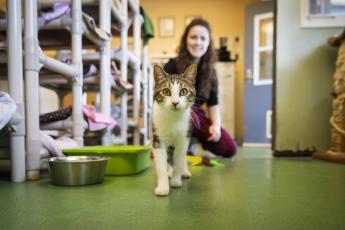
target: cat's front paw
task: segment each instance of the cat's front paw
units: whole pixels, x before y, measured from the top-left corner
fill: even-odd
[[[169,194],[169,188],[170,190],[169,186],[158,186],[156,187],[154,192],[156,196],[165,196]]]
[[[177,187],[182,187],[182,182],[181,178],[173,178],[170,180],[170,184],[172,187],[179,188]]]
[[[182,173],[182,178],[191,178],[192,176],[192,175],[189,170],[187,170]]]

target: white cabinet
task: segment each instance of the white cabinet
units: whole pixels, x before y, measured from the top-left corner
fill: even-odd
[[[218,79],[219,85],[219,102],[223,127],[234,137],[235,135],[235,63],[229,62],[216,62],[215,67]]]

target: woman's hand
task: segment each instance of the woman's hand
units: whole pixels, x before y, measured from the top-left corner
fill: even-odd
[[[210,137],[207,139],[208,141],[217,142],[220,140],[221,136],[221,129],[220,125],[213,124],[211,125],[210,125],[209,129]]]
[[[220,113],[219,105],[216,105],[208,107],[209,114],[211,122],[212,123],[209,128],[210,138],[209,136],[208,141],[217,142],[220,140],[221,136]]]

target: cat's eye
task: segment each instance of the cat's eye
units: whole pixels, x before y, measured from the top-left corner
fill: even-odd
[[[169,89],[166,88],[162,90],[162,94],[165,96],[171,96],[171,93]]]
[[[185,88],[184,88],[180,90],[180,96],[186,96],[188,94],[188,90]]]

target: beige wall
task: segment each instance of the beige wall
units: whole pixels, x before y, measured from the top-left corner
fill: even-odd
[[[243,69],[244,37],[244,14],[246,5],[258,2],[261,0],[158,0],[141,0],[141,4],[152,20],[155,30],[155,38],[149,42],[149,51],[150,55],[160,55],[164,52],[171,53],[175,52],[184,29],[186,16],[193,15],[200,16],[209,21],[213,30],[213,36],[216,37],[227,35],[234,36],[239,36],[240,40],[239,49],[239,61],[236,67],[236,74],[237,78],[236,89],[236,134],[237,138],[242,137],[243,135],[242,125],[243,121]],[[173,37],[169,38],[160,38],[158,35],[158,19],[163,16],[173,16],[175,20],[175,33]]]

